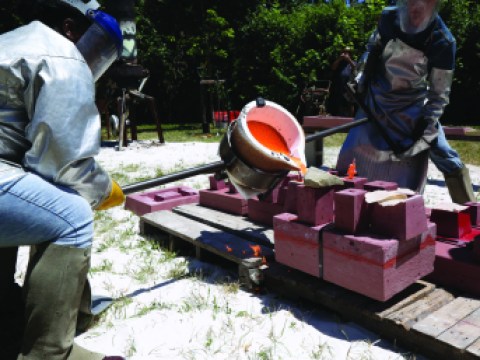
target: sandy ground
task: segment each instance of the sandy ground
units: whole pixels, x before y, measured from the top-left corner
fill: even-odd
[[[333,313],[309,304],[289,301],[274,294],[253,294],[238,287],[238,281],[236,272],[194,259],[177,256],[157,247],[139,234],[139,218],[130,212],[120,207],[96,214],[96,231],[90,278],[94,294],[115,298],[114,303],[103,314],[94,326],[76,338],[77,343],[89,349],[110,354],[121,354],[135,360],[162,359],[383,359],[423,358],[380,338],[382,334],[374,334],[351,322],[345,322]],[[159,172],[166,173],[219,160],[217,153],[217,144],[195,143],[169,143],[162,145],[153,142],[133,143],[122,152],[110,147],[102,148],[97,160],[112,174],[123,174],[122,185],[158,176]],[[446,188],[428,184],[425,191],[426,204],[449,201]],[[202,175],[177,182],[197,189],[208,188],[208,175]],[[17,276],[20,282],[26,265],[26,249],[22,249]],[[325,165],[333,165],[338,149],[326,148]],[[474,184],[480,183],[480,170],[469,166]],[[441,175],[430,165],[429,178],[442,180]]]

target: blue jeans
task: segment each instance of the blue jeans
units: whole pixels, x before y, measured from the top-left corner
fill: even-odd
[[[93,232],[93,213],[87,201],[70,189],[54,185],[34,174],[30,173],[20,179],[4,184],[0,184],[0,247],[8,247],[26,245],[34,245],[51,242],[57,245],[81,248],[86,248],[92,246]]]
[[[444,174],[449,174],[459,170],[464,167],[464,165],[461,160],[458,154],[454,149],[450,147],[447,140],[443,128],[439,123],[438,130],[438,135],[437,142],[431,145],[429,155],[431,160],[438,169],[440,171]]]

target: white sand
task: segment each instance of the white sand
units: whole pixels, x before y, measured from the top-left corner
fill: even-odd
[[[289,301],[274,294],[256,295],[241,289],[235,292],[236,272],[190,258],[178,257],[169,258],[163,249],[152,249],[151,243],[139,235],[139,218],[120,207],[103,212],[97,221],[90,277],[94,293],[110,296],[118,300],[105,313],[98,324],[77,337],[76,341],[86,348],[110,354],[121,354],[136,360],[159,359],[380,359],[400,359],[413,355],[381,339],[381,334],[374,334],[350,322],[344,322],[334,314],[317,306]],[[195,143],[169,143],[164,145],[148,142],[133,144],[121,152],[111,148],[103,148],[97,159],[109,172],[128,172],[127,184],[141,176],[147,178],[155,177],[158,170],[170,172],[219,160],[217,153],[217,144]],[[448,201],[447,189],[427,184],[425,199],[427,204]],[[199,189],[208,187],[208,174],[178,182]],[[333,165],[338,149],[326,149],[326,165]],[[19,265],[18,278],[23,276],[26,259],[25,250]],[[471,166],[473,183],[478,184],[480,177],[478,168]],[[430,166],[429,178],[443,179],[437,170]],[[183,276],[171,276],[175,273]]]

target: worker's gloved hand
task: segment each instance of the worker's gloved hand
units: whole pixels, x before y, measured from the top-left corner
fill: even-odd
[[[112,189],[109,195],[96,209],[97,210],[106,210],[112,207],[114,207],[122,204],[125,200],[125,196],[120,186],[113,179],[112,182]]]
[[[422,137],[421,137],[413,143],[410,147],[406,148],[403,152],[395,154],[392,155],[392,160],[398,160],[396,161],[402,160],[406,158],[410,158],[415,156],[424,151],[429,149],[430,148],[430,144]]]

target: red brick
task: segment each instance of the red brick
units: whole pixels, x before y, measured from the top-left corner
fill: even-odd
[[[427,231],[417,237],[403,241],[387,238],[349,235],[336,230],[324,229],[323,234],[323,279],[376,300],[385,301],[405,289],[419,279],[432,272],[435,255],[435,224],[429,223]]]
[[[365,201],[366,190],[354,188],[350,188],[334,193],[334,221],[335,227],[348,233],[355,234],[359,231],[363,231],[368,229],[367,204]]]
[[[427,230],[427,225],[428,219],[426,215],[423,197],[420,195],[415,195],[406,199],[406,201],[392,206],[383,206],[378,203],[371,204],[370,219],[371,226],[370,231],[375,234],[395,238],[399,240],[406,240],[418,236]]]
[[[129,210],[140,216],[152,212],[162,210],[170,210],[174,207],[181,205],[195,203],[199,203],[199,195],[198,191],[184,186],[171,187],[159,190],[133,194],[126,196],[125,209]]]
[[[325,225],[313,227],[297,222],[298,216],[287,213],[284,213],[274,216],[273,221],[275,248],[275,260],[278,262],[290,267],[320,278],[322,277],[323,269],[323,260],[321,242],[321,232]]]

